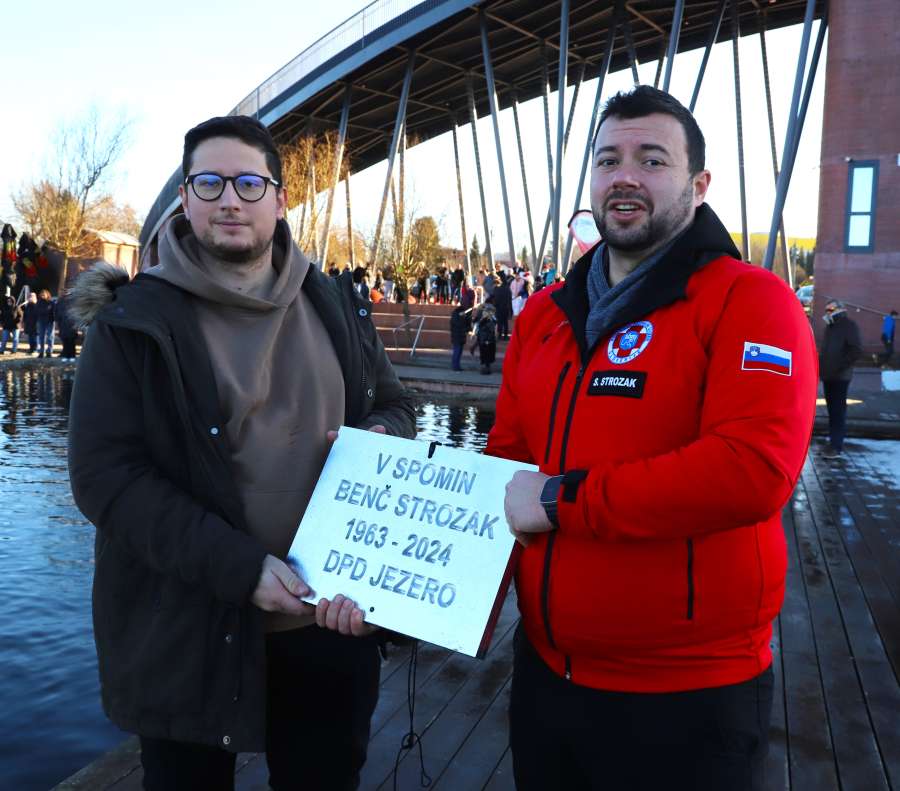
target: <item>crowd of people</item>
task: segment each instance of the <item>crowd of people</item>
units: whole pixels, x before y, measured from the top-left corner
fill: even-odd
[[[9,353],[17,354],[23,333],[28,339],[28,352],[32,357],[49,358],[53,357],[54,339],[58,337],[62,344],[62,349],[58,356],[64,361],[74,361],[77,355],[76,346],[78,331],[67,311],[67,300],[53,298],[49,290],[43,288],[37,292],[31,291],[25,292],[19,300],[9,294],[0,305],[0,327],[2,331],[0,338],[0,355]]]
[[[351,272],[354,287],[362,297],[374,302],[384,301],[401,303],[463,305],[467,307],[486,301],[498,286],[508,285],[510,294],[510,315],[517,315],[529,295],[560,280],[556,268],[546,261],[536,279],[529,270],[517,262],[513,265],[497,262],[490,273],[484,266],[468,277],[461,263],[452,269],[442,265],[433,272],[422,262],[417,267],[413,276],[398,278],[392,267],[388,266],[377,270],[370,264],[353,268],[347,263],[342,271],[333,261],[326,270],[330,277],[337,278],[344,271]]]
[[[354,288],[362,297],[376,303],[381,301],[417,304],[438,304],[455,306],[450,321],[451,343],[451,367],[453,371],[462,371],[462,354],[467,344],[472,355],[478,352],[482,374],[490,374],[495,361],[498,341],[510,339],[510,320],[519,314],[529,296],[545,287],[560,281],[556,268],[546,261],[536,279],[526,267],[497,262],[491,272],[484,266],[468,277],[461,264],[452,269],[442,266],[432,273],[421,263],[413,277],[398,279],[391,268],[378,269],[372,278],[369,266],[352,269],[347,265],[344,271],[351,271]],[[330,276],[337,279],[342,271],[333,263],[327,271]]]

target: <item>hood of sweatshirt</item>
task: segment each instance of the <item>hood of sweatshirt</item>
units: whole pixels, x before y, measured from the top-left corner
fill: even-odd
[[[167,222],[160,233],[158,248],[159,264],[148,270],[148,274],[161,278],[207,301],[253,311],[266,312],[287,307],[296,299],[310,265],[291,238],[289,227],[284,220],[277,221],[272,247],[272,264],[277,274],[275,282],[265,296],[255,296],[231,289],[216,280],[207,265],[207,254],[203,250],[187,218],[183,215],[177,215]]]

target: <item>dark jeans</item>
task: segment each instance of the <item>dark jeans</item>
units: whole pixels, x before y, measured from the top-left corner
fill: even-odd
[[[882,341],[884,351],[878,355],[878,363],[882,365],[888,364],[893,356],[894,352],[894,345],[893,340],[886,341],[883,336]]]
[[[846,431],[847,395],[850,382],[846,381],[835,380],[833,381],[824,381],[823,386],[829,421],[829,436],[832,447],[836,450],[841,451]]]
[[[497,329],[498,339],[508,339],[509,335],[509,316],[501,316],[498,312],[497,317]]]
[[[378,698],[380,659],[374,638],[350,638],[314,626],[267,635],[267,722],[266,755],[269,771],[269,786],[276,791],[300,789],[350,790],[359,787],[359,771],[365,762],[371,718]],[[146,791],[233,791],[235,755],[219,748],[140,737]]]
[[[579,686],[556,675],[540,659],[521,630],[517,633],[510,711],[510,737],[517,791],[578,791],[590,789],[600,791],[739,791],[763,789],[763,765],[768,746],[768,731],[772,705],[773,675],[771,667],[755,678],[739,684],[677,693],[651,694],[608,692]]]
[[[38,326],[38,351],[40,355],[46,353],[47,357],[52,354],[53,344],[53,336],[54,326],[52,322],[44,323],[39,321]]]
[[[461,370],[461,357],[464,344],[452,344],[452,365],[451,363],[452,370],[456,371]]]

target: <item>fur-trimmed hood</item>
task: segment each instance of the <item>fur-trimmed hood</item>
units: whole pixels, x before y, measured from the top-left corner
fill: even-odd
[[[67,314],[73,325],[80,330],[86,327],[103,307],[113,301],[116,289],[129,282],[129,275],[124,269],[104,261],[98,261],[88,270],[80,273],[75,283],[66,296]]]

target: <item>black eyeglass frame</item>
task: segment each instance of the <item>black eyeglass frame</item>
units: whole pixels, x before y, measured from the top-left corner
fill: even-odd
[[[206,202],[210,202],[220,199],[229,181],[231,183],[236,195],[243,201],[252,203],[260,201],[265,197],[269,182],[277,188],[281,186],[280,182],[273,178],[250,172],[240,173],[234,176],[227,177],[212,171],[205,171],[193,174],[185,178],[184,184],[189,185],[197,198]],[[263,179],[264,187],[262,194],[257,199],[248,199],[242,196],[237,186],[237,179],[245,176],[251,176]],[[198,193],[194,184],[194,180],[201,176],[214,176],[222,180],[222,187],[218,194],[213,197],[203,197]]]

